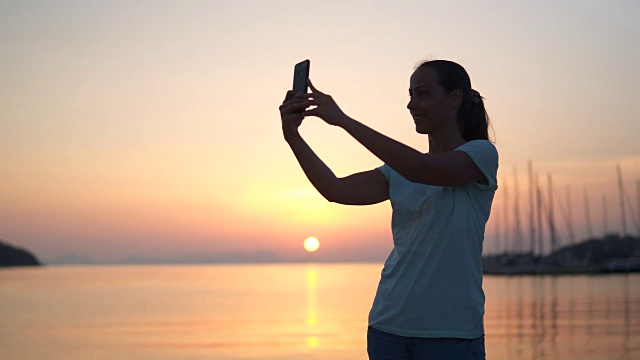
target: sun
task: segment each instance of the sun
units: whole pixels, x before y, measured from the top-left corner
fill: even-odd
[[[304,240],[304,244],[303,245],[305,249],[309,252],[314,252],[319,249],[320,244],[319,240],[315,237],[309,237]]]

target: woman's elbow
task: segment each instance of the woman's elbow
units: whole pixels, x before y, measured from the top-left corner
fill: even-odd
[[[351,198],[346,194],[338,192],[332,192],[334,193],[327,194],[323,194],[323,197],[328,201],[332,203],[346,205],[350,204],[349,198]]]
[[[342,197],[341,196],[338,190],[334,188],[330,189],[324,189],[321,191],[319,191],[320,195],[324,197],[327,201],[334,203],[340,203]]]
[[[334,203],[339,203],[339,202],[338,198],[334,195],[328,195],[322,194],[325,199],[329,202]]]

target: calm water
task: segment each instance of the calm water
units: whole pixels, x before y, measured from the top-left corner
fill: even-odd
[[[379,264],[287,264],[281,265],[182,266],[47,267],[39,269],[12,269],[0,271],[0,345],[2,359],[352,359],[366,359],[366,321],[381,269]],[[489,359],[640,359],[640,274],[627,275],[542,277],[485,277],[487,354]]]

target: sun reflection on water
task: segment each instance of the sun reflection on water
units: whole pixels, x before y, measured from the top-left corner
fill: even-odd
[[[306,339],[306,345],[311,348],[317,348],[318,346],[318,337],[316,336],[307,336]]]
[[[306,315],[305,322],[307,326],[306,333],[307,331],[306,345],[311,348],[316,348],[319,344],[319,340],[317,334],[318,316],[317,312],[318,304],[318,268],[314,265],[308,265],[306,268],[306,285],[307,289],[306,310]]]

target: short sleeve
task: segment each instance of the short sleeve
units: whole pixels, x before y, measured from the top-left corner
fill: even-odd
[[[498,152],[494,145],[489,140],[474,140],[466,143],[456,149],[456,151],[462,151],[468,154],[472,160],[487,179],[488,184],[484,184],[476,183],[482,189],[497,189]]]
[[[376,169],[381,171],[384,175],[389,183],[390,179],[390,167],[386,164],[383,165],[377,168]]]

